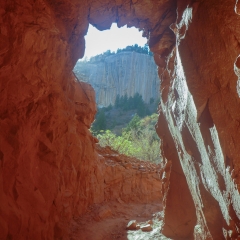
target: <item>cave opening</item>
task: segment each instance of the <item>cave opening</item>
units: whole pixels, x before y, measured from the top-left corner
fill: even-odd
[[[153,54],[148,47],[147,38],[143,36],[143,32],[134,27],[129,28],[126,25],[120,28],[113,22],[109,30],[100,31],[90,24],[85,39],[86,45],[84,58],[78,60],[73,70],[77,78],[81,81],[90,83],[94,89],[96,94],[97,112],[95,119],[91,127],[91,132],[99,139],[99,144],[103,147],[109,146],[120,153],[143,160],[157,163],[161,163],[160,150],[160,140],[156,132],[155,127],[158,117],[157,110],[159,102],[159,87],[160,83],[158,75],[157,67],[154,61]]]
[[[163,197],[162,188],[162,158],[160,152],[160,140],[155,129],[158,117],[157,109],[160,99],[160,82],[156,65],[152,53],[147,44],[147,39],[142,37],[137,28],[119,28],[113,23],[114,33],[109,30],[99,31],[89,24],[89,30],[85,38],[86,44],[85,54],[82,59],[78,60],[73,71],[79,81],[90,83],[95,91],[98,111],[90,130],[93,136],[97,137],[99,144],[94,144],[95,150],[99,155],[104,182],[102,186],[96,186],[96,192],[103,191],[105,201],[100,201],[96,204],[91,205],[92,211],[98,214],[97,218],[104,230],[106,222],[113,233],[112,237],[131,240],[140,237],[147,239],[154,231],[159,239],[161,235],[160,230],[162,226],[162,201]],[[90,239],[95,238],[98,233],[102,234],[97,225],[93,221],[91,228],[81,229],[81,236],[91,235]],[[120,43],[110,46],[114,40],[120,40]],[[81,217],[82,222],[90,215],[86,214]],[[127,225],[127,230],[136,230],[141,228],[142,232],[134,231],[125,231]],[[105,38],[100,35],[107,31]],[[92,30],[94,36],[89,36]],[[130,30],[134,32],[131,37]],[[119,230],[114,226],[119,225]],[[118,210],[118,216],[114,216]],[[111,38],[110,34],[115,35]]]
[[[164,234],[175,239],[236,239],[239,234],[240,204],[239,143],[239,106],[240,84],[234,80],[240,76],[239,48],[240,34],[238,29],[239,15],[234,13],[235,1],[218,0],[202,1],[174,1],[132,0],[68,1],[64,0],[50,1],[20,1],[13,0],[0,3],[1,38],[0,55],[0,90],[1,94],[0,109],[0,196],[1,200],[0,213],[0,239],[96,239],[99,235],[104,239],[119,239],[119,226],[111,226],[114,206],[110,205],[112,200],[122,204],[129,211],[130,201],[135,200],[143,202],[158,201],[164,194]],[[163,142],[162,147],[166,161],[163,175],[158,168],[148,172],[149,168],[140,164],[135,168],[135,163],[129,165],[114,155],[96,153],[95,140],[88,130],[95,114],[94,90],[86,83],[77,84],[72,73],[73,66],[84,51],[84,39],[89,22],[101,30],[110,28],[113,21],[120,27],[126,24],[145,30],[161,79],[161,104],[157,131]],[[104,227],[98,227],[108,234],[96,232],[88,218],[77,226],[73,223],[73,230],[79,229],[79,238],[65,238],[70,222],[88,211],[95,203],[100,209],[95,208],[92,217],[98,223],[99,218],[109,220]],[[206,119],[197,124],[196,119],[204,112],[211,115],[214,127],[204,124]],[[94,237],[83,238],[83,233],[86,222]],[[126,215],[122,214],[123,223],[122,232],[126,231]],[[176,69],[180,60],[184,75]],[[178,119],[185,128],[177,129]],[[183,100],[183,93],[187,93],[188,98]],[[148,209],[144,208],[140,213],[146,213]]]

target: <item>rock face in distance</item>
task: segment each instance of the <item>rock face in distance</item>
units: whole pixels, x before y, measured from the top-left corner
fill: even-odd
[[[156,65],[152,56],[144,54],[134,52],[123,52],[111,55],[97,61],[82,62],[78,61],[74,69],[75,74],[82,80],[91,84],[96,92],[96,101],[98,105],[103,106],[114,105],[115,101],[117,95],[124,96],[126,93],[128,97],[132,96],[133,97],[136,92],[142,95],[144,102],[149,103],[150,98],[159,99],[159,88],[160,84]]]

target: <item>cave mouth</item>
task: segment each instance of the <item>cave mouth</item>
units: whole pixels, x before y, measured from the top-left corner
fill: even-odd
[[[143,32],[134,27],[128,28],[126,25],[120,28],[114,22],[109,30],[100,31],[90,24],[85,39],[86,43],[85,54],[83,58],[78,60],[74,68],[75,74],[79,80],[90,83],[96,92],[96,101],[98,110],[91,128],[91,132],[98,138],[100,146],[110,146],[120,153],[157,163],[161,163],[160,152],[160,140],[155,130],[155,126],[158,117],[157,110],[159,102],[159,79],[156,65],[153,58],[153,54],[150,50],[147,43],[147,38],[143,37]],[[133,150],[137,148],[142,150]]]
[[[161,178],[162,174],[160,148],[160,140],[156,132],[155,127],[158,118],[157,109],[159,101],[159,88],[160,83],[157,68],[152,53],[146,44],[147,40],[140,45],[135,39],[132,43],[125,43],[125,46],[118,45],[116,49],[111,51],[108,47],[105,50],[90,57],[88,48],[91,48],[90,41],[87,34],[85,38],[86,42],[86,49],[85,56],[75,64],[74,72],[79,81],[87,82],[91,84],[96,93],[96,102],[98,106],[98,112],[90,130],[94,136],[98,138],[99,143],[94,146],[97,153],[102,156],[101,161],[106,168],[104,175],[108,176],[104,179],[105,194],[109,201],[102,202],[98,205],[95,204],[90,207],[99,215],[100,220],[94,221],[89,224],[84,225],[84,230],[80,226],[81,237],[88,235],[90,240],[102,234],[102,230],[106,228],[111,230],[111,238],[134,239],[141,237],[148,238],[154,231],[154,236],[158,235],[159,240],[161,236],[160,230],[162,226],[162,189],[162,183]],[[151,232],[147,233],[136,231],[130,231],[137,229],[126,228],[127,224],[132,222],[132,218],[135,224],[140,228]],[[94,48],[100,37],[95,36],[92,40]],[[85,222],[89,215],[81,215],[81,222]],[[110,177],[114,179],[110,189],[108,185]],[[107,171],[111,168],[115,175],[113,176]],[[109,192],[113,192],[114,198],[108,197]],[[122,180],[118,182],[118,175],[122,175]],[[114,40],[106,39],[104,43]],[[126,33],[121,35],[126,39]],[[95,29],[91,25],[89,29]],[[134,91],[135,86],[138,91]],[[147,90],[147,94],[143,93]]]

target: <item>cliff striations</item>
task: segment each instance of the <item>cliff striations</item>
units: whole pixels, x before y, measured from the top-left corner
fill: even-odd
[[[117,94],[118,95],[123,97],[126,93],[128,97],[132,96],[133,97],[135,93],[139,93],[147,104],[151,98],[155,99],[159,98],[159,86],[160,84],[157,72],[157,68],[155,63],[153,57],[146,54],[137,53],[133,51],[134,52],[124,52],[111,55],[99,61],[82,62],[78,61],[74,69],[75,74],[81,79],[91,84],[96,92],[96,101],[98,105],[103,106],[114,105]]]
[[[238,239],[240,232],[240,185],[239,162],[240,146],[239,77],[240,33],[239,29],[240,18],[239,1],[233,0],[115,0],[83,1],[55,0],[32,0],[21,2],[14,0],[0,2],[0,181],[0,239],[61,239],[65,237],[71,219],[84,213],[91,204],[109,199],[102,196],[104,183],[104,169],[109,168],[114,176],[115,170],[105,166],[96,148],[96,139],[91,135],[89,128],[96,112],[94,91],[89,84],[76,81],[72,71],[76,61],[84,55],[85,44],[84,39],[90,22],[100,30],[108,29],[114,21],[120,27],[126,24],[142,29],[149,40],[149,45],[158,68],[158,73],[161,80],[161,101],[157,131],[162,140],[161,150],[164,157],[163,169],[164,189],[164,225],[162,231],[166,236],[175,239]],[[155,193],[143,192],[147,195],[161,198],[157,189]],[[124,169],[116,164],[121,170],[121,180],[126,179]],[[109,196],[118,196],[122,193],[121,188],[117,193]],[[126,190],[127,194],[131,195],[131,190]],[[155,178],[154,173],[148,177]]]

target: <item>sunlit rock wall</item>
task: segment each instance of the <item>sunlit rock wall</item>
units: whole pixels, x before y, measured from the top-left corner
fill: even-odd
[[[239,106],[240,102],[237,92],[237,77],[234,72],[238,72],[236,60],[239,54],[239,47],[240,33],[237,28],[240,18],[234,11],[235,1],[211,1],[188,1],[188,5],[178,2],[178,21],[170,26],[176,35],[176,46],[167,60],[167,68],[162,73],[161,86],[163,98],[160,107],[160,116],[157,131],[163,140],[162,150],[165,155],[167,164],[167,170],[170,182],[166,199],[164,234],[175,239],[234,239],[238,239],[239,233],[240,206],[239,185],[239,141]],[[180,187],[185,180],[190,191]],[[194,209],[189,202],[189,191],[194,203]]]
[[[94,62],[77,62],[74,71],[77,76],[92,85],[96,92],[96,101],[98,105],[103,106],[114,105],[115,101],[117,95],[124,96],[126,93],[128,97],[132,96],[133,97],[135,93],[139,93],[147,104],[151,98],[155,99],[159,99],[159,87],[160,83],[157,71],[157,67],[152,56],[134,52],[123,52],[108,56],[101,61]]]

